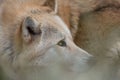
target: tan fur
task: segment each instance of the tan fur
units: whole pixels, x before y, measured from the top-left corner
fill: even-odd
[[[120,0],[102,0],[96,1],[98,0],[93,0],[93,2],[98,1],[96,2],[100,4],[97,7],[96,5],[96,9],[101,6],[111,5],[115,5],[111,7],[109,7],[100,11],[94,11],[94,9],[87,12],[81,13],[80,22],[79,20],[79,25],[75,39],[76,44],[78,45],[90,53],[97,57],[98,61],[98,64],[86,75],[86,79],[84,75],[82,75],[84,80],[118,80],[120,79],[120,75],[118,72],[120,68],[119,64],[120,56],[119,57],[120,53],[119,52],[120,48],[119,44],[120,40],[119,36],[120,32]],[[83,5],[87,4],[87,2],[83,1],[84,3]],[[101,2],[101,3],[98,2],[102,1]],[[89,8],[88,6],[87,8]]]

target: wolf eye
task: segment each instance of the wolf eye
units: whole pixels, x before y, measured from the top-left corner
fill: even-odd
[[[63,40],[60,41],[56,44],[62,47],[66,47],[67,46],[65,41]]]

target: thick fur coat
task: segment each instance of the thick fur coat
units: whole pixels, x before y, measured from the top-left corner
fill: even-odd
[[[74,79],[79,80],[119,80],[120,78],[120,61],[119,63],[120,57],[120,52],[119,54],[120,46],[120,17],[120,0],[56,0],[57,2],[57,15],[59,15],[65,23],[71,32],[72,36],[74,39],[74,41],[77,45],[96,57],[97,61],[96,65],[95,65],[87,72],[80,74],[79,77],[74,78]],[[42,5],[46,6],[41,10],[47,10],[47,12],[51,11],[51,9],[54,9],[55,0],[6,0],[0,0],[0,26],[5,26],[7,27],[0,28],[0,43],[1,41],[0,46],[1,46],[0,51],[4,50],[5,47],[7,53],[11,54],[13,50],[12,51],[10,46],[13,46],[12,41],[17,47],[14,49],[19,52],[21,48],[21,42],[18,40],[22,40],[17,37],[15,37],[17,41],[13,42],[13,37],[14,32],[16,31],[16,35],[20,35],[20,33],[17,33],[17,27],[12,27],[14,23],[15,26],[21,25],[22,24],[17,24],[21,22],[21,18],[23,18],[24,17],[19,17],[16,15],[24,16],[29,15],[23,12],[27,10],[28,10],[34,7],[34,8],[39,9]],[[6,45],[10,45],[6,48]],[[5,55],[1,58],[3,58],[7,55]],[[6,58],[9,60],[11,60],[11,57],[10,59]]]

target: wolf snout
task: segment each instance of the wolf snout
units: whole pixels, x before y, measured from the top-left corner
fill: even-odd
[[[90,69],[95,65],[96,61],[95,57],[84,50],[80,48],[77,47],[76,51],[75,52],[74,54],[73,52],[74,56],[73,59],[71,61],[72,65],[71,66],[71,70],[75,72],[82,73],[89,70]]]

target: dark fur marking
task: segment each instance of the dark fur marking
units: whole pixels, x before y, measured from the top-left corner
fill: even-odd
[[[49,9],[43,11],[43,10],[36,9],[34,10],[29,11],[33,14],[37,14],[40,15],[42,13],[49,13],[53,11]]]
[[[31,10],[31,13],[34,14],[40,14],[41,12],[41,11],[37,9],[35,10]]]
[[[3,47],[3,52],[5,52],[1,55],[6,55],[6,53],[9,60],[9,62],[12,62],[14,58],[14,52],[12,43],[9,43],[9,45],[5,47]]]
[[[108,4],[110,5],[101,6],[97,8],[94,10],[95,12],[102,11],[107,8],[113,8],[120,9],[120,6],[119,6],[112,4]]]

